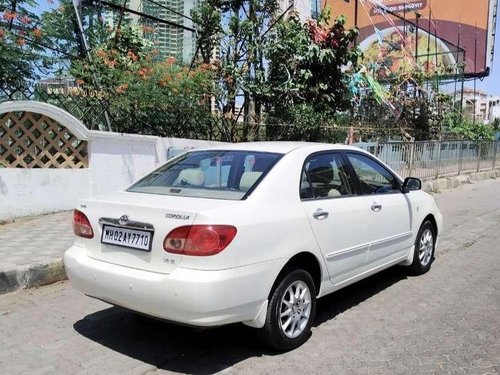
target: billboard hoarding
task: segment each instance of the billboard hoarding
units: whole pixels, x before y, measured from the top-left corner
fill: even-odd
[[[378,63],[380,75],[389,77],[405,69],[417,61],[427,72],[443,76],[456,74],[465,63],[463,72],[467,76],[487,76],[492,62],[492,51],[494,39],[495,8],[497,0],[477,0],[472,3],[468,0],[393,0],[325,0],[323,5],[330,7],[333,17],[343,14],[348,17],[348,27],[357,26],[360,30],[358,42],[365,55],[365,64]]]

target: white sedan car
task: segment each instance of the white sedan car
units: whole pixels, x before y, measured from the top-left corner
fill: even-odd
[[[291,350],[307,340],[315,315],[317,299],[393,265],[406,265],[413,274],[422,274],[430,269],[437,240],[442,228],[442,217],[432,197],[421,190],[421,181],[411,177],[404,181],[375,157],[357,148],[339,145],[285,142],[261,142],[228,145],[187,152],[169,161],[125,190],[81,201],[74,215],[75,244],[65,253],[65,265],[73,286],[89,296],[151,316],[193,326],[214,326],[239,322],[259,329],[270,345],[280,350]]]

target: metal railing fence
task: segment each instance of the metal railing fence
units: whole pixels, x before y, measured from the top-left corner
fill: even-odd
[[[475,172],[500,168],[500,141],[468,141],[459,140],[455,141],[426,141],[404,142],[383,142],[361,143],[354,144],[378,157],[403,178],[410,176],[426,179],[436,178],[470,172]]]

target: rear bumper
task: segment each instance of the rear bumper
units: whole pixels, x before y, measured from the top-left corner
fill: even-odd
[[[269,292],[286,259],[273,260],[248,266],[216,271],[207,271],[178,268],[169,274],[161,274],[112,264],[90,258],[83,247],[74,246],[67,250],[64,256],[66,271],[74,287],[85,294],[144,314],[184,324],[199,326],[214,326],[238,322],[253,321],[257,316],[262,306],[267,300]]]

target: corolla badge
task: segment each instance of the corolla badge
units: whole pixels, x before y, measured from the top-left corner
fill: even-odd
[[[171,213],[168,213],[164,216],[168,219],[184,220],[188,220],[190,219],[190,215],[175,214]]]
[[[119,224],[124,225],[126,225],[129,221],[129,216],[127,215],[122,215],[119,219]]]

